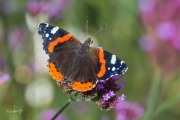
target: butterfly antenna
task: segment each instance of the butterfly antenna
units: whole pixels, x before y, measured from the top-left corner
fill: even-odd
[[[86,18],[86,40],[88,37],[88,15]]]
[[[94,36],[98,33],[104,28],[105,28],[105,25],[103,25],[97,32],[92,35],[93,36]]]

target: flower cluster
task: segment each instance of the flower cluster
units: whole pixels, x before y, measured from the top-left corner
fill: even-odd
[[[47,17],[48,15],[48,18],[55,20],[59,18],[63,11],[67,6],[69,4],[69,0],[59,0],[43,1],[38,1],[32,0],[34,1],[29,1],[27,5],[27,10],[30,15],[33,16],[37,15],[41,13],[46,15]]]
[[[115,108],[116,113],[117,115],[116,120],[140,120],[140,119],[143,115],[144,114],[144,110],[141,106],[136,103],[124,101],[119,103],[118,103],[116,107]]]
[[[10,76],[7,74],[0,74],[0,85],[10,80]]]
[[[116,94],[120,91],[120,89],[124,87],[124,81],[117,83],[120,78],[122,78],[122,76],[120,77],[114,76],[109,79],[110,80],[104,81],[99,81],[95,87],[92,90],[84,92],[80,92],[80,94],[79,95],[85,99],[89,99],[97,103],[101,109],[108,110],[112,108],[121,101],[125,100],[125,96],[123,93],[119,98]],[[75,92],[77,92],[76,91],[72,89],[66,84],[61,83],[59,82],[58,84],[62,89],[65,93],[71,94]]]
[[[14,50],[14,49],[19,47],[27,38],[28,32],[26,27],[24,26],[18,26],[16,27],[10,31],[9,36],[8,40],[9,38],[9,43],[12,50]]]
[[[172,73],[177,70],[180,66],[179,62],[180,58],[180,34],[179,36],[180,28],[180,19],[179,14],[180,8],[180,4],[179,0],[166,0],[166,2],[163,1],[165,0],[157,0],[159,1],[153,0],[140,0],[140,9],[141,19],[143,24],[144,30],[144,34],[140,40],[140,46],[150,57],[152,61],[155,61],[157,67],[158,66],[164,74],[165,75],[169,75],[167,74]]]

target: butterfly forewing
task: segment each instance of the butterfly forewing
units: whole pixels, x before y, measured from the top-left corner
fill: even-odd
[[[68,80],[70,84],[75,90],[82,91],[86,91],[92,89],[95,85],[97,81],[96,74],[97,70],[96,66],[97,64],[98,58],[97,54],[95,50],[92,52],[88,52],[83,55],[79,53],[79,51],[82,45],[78,39],[77,39],[69,33],[62,29],[48,24],[43,23],[39,25],[39,34],[42,36],[44,49],[49,56],[48,65],[49,71],[51,75],[55,80],[60,81],[64,80],[64,79]],[[68,35],[71,35],[71,37],[64,40],[60,40],[63,38]],[[52,48],[54,49],[49,49]]]

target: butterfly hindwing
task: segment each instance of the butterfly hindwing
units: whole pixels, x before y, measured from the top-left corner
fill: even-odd
[[[128,68],[125,63],[125,62],[120,59],[115,55],[107,51],[104,50],[103,49],[101,54],[99,54],[99,60],[101,71],[102,74],[99,77],[97,74],[97,76],[99,80],[107,80],[113,76],[123,75],[127,70]]]

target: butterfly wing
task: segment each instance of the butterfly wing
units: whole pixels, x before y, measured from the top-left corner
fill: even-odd
[[[72,64],[73,58],[75,58],[76,52],[79,47],[81,44],[79,40],[78,40],[68,32],[56,26],[50,25],[46,23],[40,23],[38,27],[38,32],[41,36],[43,41],[43,48],[48,55],[49,55],[48,65],[49,71],[51,75],[55,80],[60,81],[61,81],[66,78],[66,77],[70,71],[68,71]]]
[[[41,36],[43,40],[43,46],[44,48],[43,49],[47,52],[45,53],[50,54],[54,52],[55,52],[55,48],[67,44],[67,42],[72,41],[71,43],[75,45],[76,43],[76,45],[80,44],[80,41],[75,38],[74,37],[73,35],[66,31],[56,26],[50,25],[46,23],[40,23],[38,27],[38,32]]]
[[[44,23],[41,23],[38,28],[38,33],[42,36],[43,42],[43,48],[45,51],[49,56],[48,65],[49,71],[51,75],[56,81],[60,81],[67,80],[69,86],[78,91],[86,91],[90,90],[95,87],[96,83],[100,80],[106,80],[110,78],[115,75],[119,75],[123,74],[127,71],[127,67],[125,63],[114,55],[109,52],[99,48],[94,48],[92,47],[88,49],[88,52],[82,52],[85,54],[80,54],[80,50],[82,47],[82,45],[78,39],[77,39],[72,35],[68,32],[58,27]]]
[[[96,51],[92,52],[88,52],[84,54],[86,55],[79,54],[79,50],[82,45],[78,39],[77,39],[68,32],[58,27],[44,23],[41,23],[38,28],[39,29],[38,33],[42,36],[43,42],[43,47],[46,52],[49,56],[48,65],[49,71],[52,77],[57,81],[69,80],[68,81],[69,85],[74,89],[78,91],[87,91],[93,89],[97,81],[97,79],[94,70],[96,66],[96,61],[97,63],[98,59]]]
[[[97,50],[99,49],[94,48],[90,48],[89,52],[84,56],[81,55],[76,58],[78,59],[74,60],[79,62],[75,63],[78,67],[72,72],[71,77],[72,80],[75,81],[72,85],[72,89],[73,88],[79,91],[87,91],[93,89],[98,81],[96,74],[99,70],[98,65],[98,61]]]
[[[120,59],[115,55],[109,52],[102,49],[99,49],[98,52],[98,58],[99,70],[96,75],[98,76],[96,77],[100,80],[107,80],[113,76],[121,75],[125,73],[126,72],[128,68],[124,61],[123,61]]]

